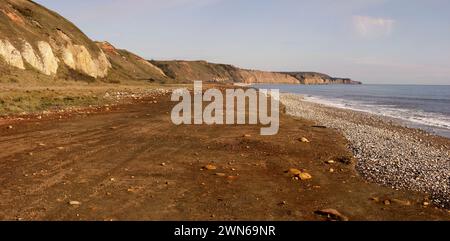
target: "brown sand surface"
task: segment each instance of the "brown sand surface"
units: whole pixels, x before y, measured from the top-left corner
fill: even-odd
[[[133,104],[122,105],[96,113],[81,113],[70,118],[50,118],[9,123],[0,127],[0,220],[326,220],[326,217],[316,214],[317,210],[329,208],[337,210],[351,220],[450,220],[450,214],[445,210],[423,205],[426,195],[407,191],[397,191],[364,181],[356,172],[353,164],[345,164],[338,161],[344,157],[352,157],[345,139],[338,132],[326,128],[314,127],[314,123],[295,119],[283,114],[279,134],[275,136],[259,136],[260,126],[245,125],[235,126],[204,126],[173,125],[170,119],[170,112],[175,103],[171,102],[168,94],[157,98],[157,103],[152,99],[145,99]],[[303,181],[294,179],[285,171],[295,168],[310,174],[312,179]],[[207,164],[214,166],[216,170],[203,170]],[[306,137],[311,143],[304,143],[297,140]],[[336,160],[333,164],[326,164],[330,160]]]

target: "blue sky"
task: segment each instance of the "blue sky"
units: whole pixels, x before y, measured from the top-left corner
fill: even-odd
[[[86,0],[71,1],[51,0],[36,0],[41,4],[56,11],[76,24],[90,37],[95,40],[106,40],[121,48],[128,49],[148,59],[169,59],[206,60],[214,62],[227,63],[246,68],[277,71],[317,71],[340,77],[348,77],[368,83],[419,84],[450,84],[450,1],[446,0],[255,0]]]

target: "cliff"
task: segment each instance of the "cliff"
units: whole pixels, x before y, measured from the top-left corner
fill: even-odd
[[[270,83],[293,84],[360,84],[362,83],[346,78],[335,78],[324,74],[313,72],[274,72],[254,70],[243,69],[230,65],[210,63],[205,61],[151,61],[153,65],[154,65],[161,69],[168,77],[180,82],[190,82],[197,80],[219,82],[235,82],[252,84],[253,83]]]
[[[37,81],[41,79],[58,80],[77,80],[117,82],[136,80],[155,82],[171,82],[184,83],[198,80],[220,82],[265,83],[316,84],[352,84],[359,83],[349,79],[335,78],[320,73],[304,72],[288,72],[284,73],[243,69],[231,65],[210,63],[205,61],[148,61],[141,57],[126,50],[116,48],[108,42],[94,42],[72,23],[56,13],[32,1],[24,0],[0,0],[0,81]]]
[[[352,80],[348,78],[340,78],[332,77],[328,75],[320,73],[314,72],[285,72],[285,74],[287,74],[299,80],[300,84],[311,85],[315,85],[320,84],[318,85],[331,84],[362,84],[361,82]]]
[[[141,57],[124,50],[118,50],[108,43],[96,43],[90,39],[72,23],[56,13],[32,1],[24,0],[0,0],[0,80],[17,79],[21,81],[33,81],[37,79],[72,80],[86,80],[91,81],[98,79],[106,81],[135,79],[154,80],[164,80],[166,77],[162,71]]]

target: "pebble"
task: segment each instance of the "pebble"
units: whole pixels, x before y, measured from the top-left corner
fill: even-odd
[[[298,180],[299,179],[303,181],[306,180],[312,179],[312,177],[309,173],[301,171],[301,170],[294,168],[290,168],[286,173],[290,174],[293,178],[294,180]]]
[[[354,158],[358,160],[355,169],[368,181],[391,187],[396,190],[401,189],[411,190],[430,194],[431,202],[437,206],[450,208],[450,153],[448,149],[424,136],[429,134],[411,129],[400,127],[398,123],[373,114],[333,108],[310,102],[303,101],[301,96],[293,94],[282,94],[280,100],[285,107],[287,114],[312,121],[319,125],[339,130],[349,142],[349,147],[353,154]],[[342,157],[334,159],[334,161],[349,165],[353,163],[353,158]]]
[[[82,205],[81,204],[81,202],[77,201],[71,201],[70,200],[69,205],[76,206]]]
[[[304,143],[309,143],[310,142],[307,138],[303,137],[298,140]]]
[[[303,172],[297,176],[301,179],[299,180],[308,180],[312,179],[312,177],[309,173]]]
[[[216,170],[217,168],[215,165],[209,164],[205,166],[204,165],[203,169],[208,170]]]
[[[404,206],[410,206],[411,204],[412,203],[408,200],[393,199],[389,200],[393,203]]]

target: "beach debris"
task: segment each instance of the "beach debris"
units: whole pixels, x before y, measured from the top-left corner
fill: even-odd
[[[214,165],[210,164],[207,165],[202,168],[205,170],[215,170],[218,168]]]
[[[426,201],[425,201],[421,204],[426,207],[430,205],[430,203]]]
[[[335,209],[323,209],[315,212],[317,214],[322,216],[326,216],[329,221],[349,221],[348,217],[345,216]]]
[[[298,140],[303,143],[310,143],[310,142],[307,138],[303,137],[301,138],[298,139]]]
[[[224,177],[227,175],[224,173],[215,173],[215,175],[220,177]]]
[[[77,206],[81,205],[81,202],[77,201],[69,201],[69,205],[73,206]]]
[[[63,150],[65,148],[63,147],[57,147],[58,150]]]
[[[41,142],[37,144],[40,146],[46,146],[46,144]]]
[[[252,136],[249,134],[244,134],[243,136],[244,138],[248,138]]]

